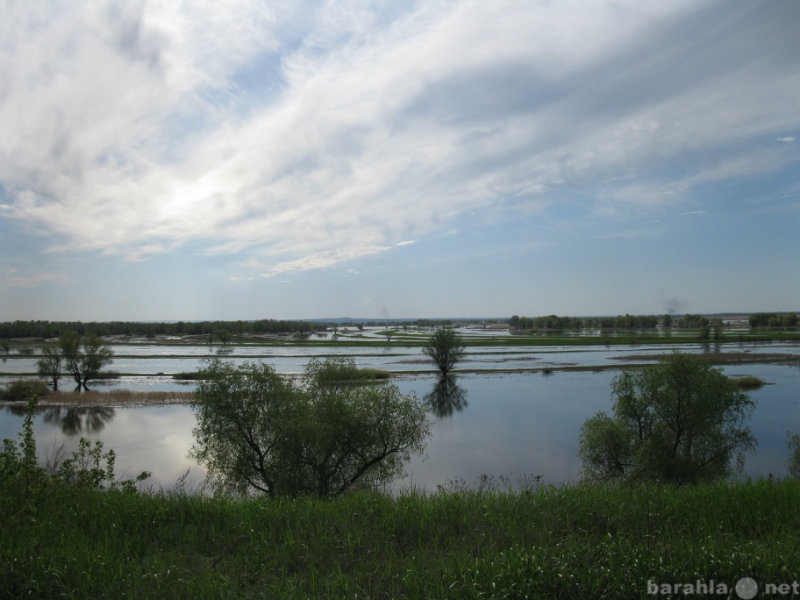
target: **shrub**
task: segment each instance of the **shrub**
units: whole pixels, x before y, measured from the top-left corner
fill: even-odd
[[[752,376],[745,376],[733,379],[734,384],[741,390],[750,391],[760,389],[766,383],[758,377]]]
[[[31,399],[46,395],[49,391],[48,386],[42,381],[33,379],[15,380],[2,395],[2,399],[6,401],[27,401]]]

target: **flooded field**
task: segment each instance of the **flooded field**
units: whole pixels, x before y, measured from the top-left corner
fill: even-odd
[[[446,398],[434,393],[437,379],[419,348],[390,344],[380,347],[227,346],[222,356],[232,361],[265,360],[284,374],[301,373],[312,356],[340,355],[353,356],[359,366],[390,370],[401,391],[412,393],[429,404],[434,425],[425,456],[411,461],[406,478],[393,484],[394,491],[411,487],[430,490],[457,478],[471,483],[481,476],[507,477],[512,484],[527,476],[541,476],[544,481],[557,483],[573,481],[580,477],[580,462],[577,456],[579,429],[583,422],[599,410],[610,409],[610,381],[624,365],[647,363],[674,349],[694,353],[712,351],[697,344],[622,346],[545,347],[491,346],[470,347],[458,367],[457,386]],[[60,445],[69,450],[80,436],[101,440],[117,453],[118,474],[132,478],[143,469],[153,472],[152,485],[170,488],[188,471],[187,484],[193,488],[202,484],[203,470],[186,456],[191,445],[194,416],[190,407],[185,405],[122,407],[47,407],[36,416],[35,431],[42,457],[53,456]],[[770,344],[726,345],[717,349],[722,356],[746,358],[745,364],[727,364],[721,367],[728,376],[756,375],[768,384],[750,394],[758,401],[750,426],[759,443],[758,453],[748,457],[744,476],[760,477],[785,475],[786,431],[800,432],[800,344]],[[217,356],[218,347],[143,345],[112,345],[115,355],[112,368],[120,377],[89,386],[98,391],[116,390],[182,392],[192,391],[194,384],[174,380],[172,374],[197,370],[207,358]],[[9,357],[1,367],[4,382],[35,374],[35,357]],[[0,438],[14,437],[22,424],[20,410],[6,407],[0,413]],[[71,389],[65,378],[63,388]]]

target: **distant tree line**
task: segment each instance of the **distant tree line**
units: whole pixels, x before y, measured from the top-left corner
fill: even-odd
[[[609,317],[569,317],[553,315],[537,317],[522,317],[515,315],[509,319],[510,329],[526,331],[536,330],[541,331],[556,331],[590,329],[615,330],[627,330],[654,329],[663,319],[657,316],[638,316],[627,314],[623,316]]]
[[[556,331],[594,329],[609,331],[641,330],[654,329],[660,325],[666,328],[683,329],[699,329],[707,339],[711,333],[718,338],[721,334],[723,327],[723,320],[717,317],[713,318],[693,314],[677,315],[666,314],[662,316],[626,314],[622,316],[588,317],[565,317],[554,315],[535,317],[521,317],[517,315],[512,316],[508,322],[511,329],[521,331]],[[798,324],[798,315],[793,313],[756,313],[749,318],[750,328],[796,328]]]
[[[127,335],[146,336],[169,335],[179,336],[186,335],[211,335],[223,330],[233,335],[260,334],[274,334],[293,333],[306,334],[325,329],[327,324],[308,321],[280,320],[263,319],[254,321],[226,321],[132,322],[128,321],[92,322],[24,321],[0,322],[0,339],[19,338],[38,338],[43,339],[59,337],[68,331],[76,331],[80,336],[91,335],[103,336],[112,335]]]
[[[750,327],[755,329],[774,328],[796,328],[798,325],[798,313],[757,313],[750,316],[749,321]]]

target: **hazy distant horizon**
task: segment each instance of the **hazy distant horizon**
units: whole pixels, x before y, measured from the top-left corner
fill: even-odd
[[[172,323],[228,322],[254,322],[262,320],[275,321],[300,321],[324,323],[341,323],[350,322],[357,323],[380,322],[425,321],[474,321],[499,322],[510,319],[514,315],[533,318],[553,315],[572,318],[595,318],[625,316],[625,313],[614,313],[578,315],[559,313],[537,314],[525,314],[517,312],[510,315],[490,317],[486,316],[468,317],[463,316],[421,317],[317,317],[286,319],[274,317],[264,317],[237,319],[153,319],[138,320],[112,319],[102,321],[94,320],[74,320],[32,319],[23,321],[69,322],[123,322],[146,323]],[[666,314],[676,317],[692,314],[707,317],[748,317],[753,314],[766,313],[788,314],[795,313],[800,313],[800,310],[770,311],[749,311],[714,312],[700,313],[627,313],[635,316],[662,316]]]

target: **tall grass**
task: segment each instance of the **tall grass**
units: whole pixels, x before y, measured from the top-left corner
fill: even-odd
[[[713,579],[731,586],[744,575],[761,582],[793,582],[800,562],[800,482],[786,480],[727,483],[680,488],[651,485],[636,487],[597,486],[535,487],[515,492],[494,489],[441,491],[433,494],[408,493],[395,497],[363,491],[326,501],[311,498],[241,499],[180,494],[85,490],[55,483],[46,492],[24,500],[5,489],[0,496],[3,515],[0,525],[0,597],[329,598],[510,598],[645,597],[649,580],[671,583]]]

